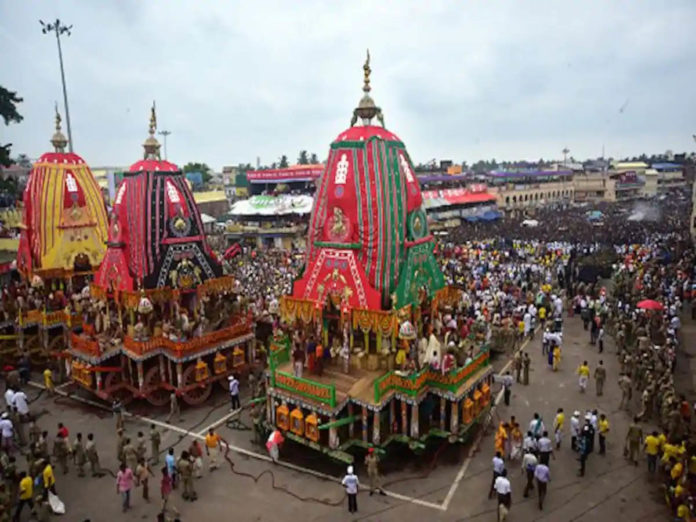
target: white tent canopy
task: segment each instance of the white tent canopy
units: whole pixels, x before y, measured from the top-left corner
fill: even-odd
[[[230,216],[275,215],[300,214],[307,214],[311,212],[313,204],[313,197],[306,195],[282,195],[278,196],[252,196],[251,198],[238,201],[233,204],[229,214]]]
[[[215,223],[217,220],[213,217],[207,214],[203,213],[201,213],[200,218],[201,216],[201,220],[204,225],[206,224]]]

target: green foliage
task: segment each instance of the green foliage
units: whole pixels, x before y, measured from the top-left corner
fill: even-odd
[[[279,160],[279,168],[286,168],[289,166],[288,159],[286,155],[282,155]]]
[[[31,168],[32,164],[30,160],[26,154],[20,154],[15,158],[14,163],[17,165],[21,167],[27,168]]]
[[[182,169],[184,173],[200,172],[202,175],[202,179],[203,183],[208,183],[212,179],[211,168],[207,164],[198,162],[188,162]]]
[[[309,162],[308,156],[308,152],[305,150],[301,150],[298,157],[298,164],[305,165],[307,165]]]
[[[320,163],[318,159],[318,157],[316,153],[312,153],[309,160],[311,164],[318,164]]]
[[[3,119],[6,126],[12,123],[17,123],[21,122],[23,118],[17,110],[16,106],[24,100],[17,96],[16,92],[10,91],[0,85],[0,115]],[[10,148],[12,144],[10,143],[4,145],[0,145],[0,165],[7,167],[11,166],[10,153]]]

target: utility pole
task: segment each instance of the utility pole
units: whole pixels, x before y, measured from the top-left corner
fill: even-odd
[[[60,39],[60,34],[66,34],[70,37],[72,25],[68,26],[62,25],[58,18],[54,23],[45,24],[42,20],[39,20],[42,27],[42,33],[46,34],[50,32],[55,32],[58,49],[61,76],[65,110],[66,120],[68,135],[68,141],[69,151],[73,153],[73,141],[71,131],[71,124],[69,112],[67,92]]]
[[[158,131],[158,134],[163,136],[164,144],[164,150],[165,160],[167,160],[167,137],[172,134],[172,132],[168,130],[161,130],[163,131]]]

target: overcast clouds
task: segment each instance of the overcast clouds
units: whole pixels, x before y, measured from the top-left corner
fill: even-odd
[[[290,2],[126,1],[5,1],[0,2],[0,83],[25,98],[19,109],[26,119],[19,125],[0,126],[0,142],[14,142],[13,152],[36,157],[49,148],[54,100],[62,101],[55,37],[42,35],[38,21],[59,19],[75,27],[63,46],[75,148],[91,165],[127,165],[138,159],[146,135],[149,104],[156,98],[160,128],[170,129],[169,156],[174,162],[205,161],[215,168],[241,162],[271,163],[284,153],[294,160],[301,148],[325,157],[331,140],[347,126],[360,94],[365,47],[371,49],[373,96],[384,112],[387,126],[404,140],[416,163],[438,158],[461,160],[557,157],[566,145],[576,157],[598,156],[604,143],[607,155],[619,156],[653,152],[694,150],[691,134],[696,132],[696,31],[696,3],[692,1],[616,2],[444,2],[432,1],[364,2],[294,1]]]

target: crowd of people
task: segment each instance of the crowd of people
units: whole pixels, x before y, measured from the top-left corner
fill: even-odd
[[[147,435],[141,431],[128,435],[121,409],[115,409],[116,427],[116,459],[119,468],[111,470],[103,466],[94,434],[71,433],[65,424],[58,422],[55,431],[51,433],[40,426],[40,416],[29,409],[29,401],[23,388],[10,378],[4,396],[6,411],[0,417],[0,468],[3,479],[0,483],[0,521],[21,521],[24,513],[42,522],[52,521],[52,514],[64,514],[67,509],[59,497],[61,476],[68,475],[73,468],[78,478],[90,476],[96,479],[108,480],[107,474],[115,479],[116,493],[121,497],[121,508],[124,513],[131,509],[135,491],[139,488],[143,502],[152,502],[150,487],[155,480],[155,471],[160,464],[158,521],[179,522],[178,511],[171,499],[172,492],[180,488],[183,501],[197,501],[195,479],[202,477],[206,458],[210,472],[219,468],[225,443],[215,429],[210,427],[200,443],[197,439],[190,441],[190,445],[176,456],[174,447],[161,450],[162,433],[153,423]]]

